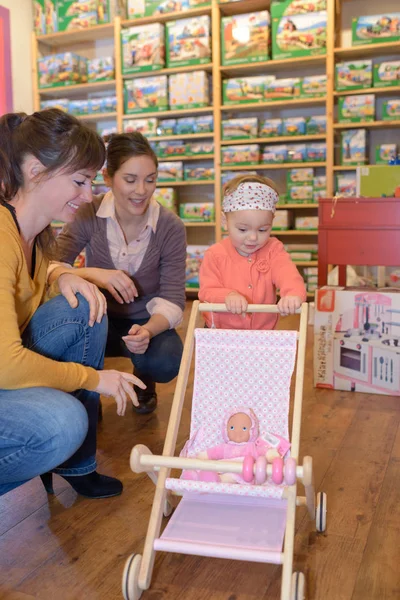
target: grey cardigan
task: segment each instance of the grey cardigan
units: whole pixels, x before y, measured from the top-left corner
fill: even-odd
[[[144,319],[150,316],[145,306],[153,297],[159,297],[178,305],[183,311],[185,303],[186,237],[184,224],[176,215],[161,205],[155,234],[152,230],[151,238],[141,265],[132,278],[140,296],[131,304],[118,304],[106,290],[102,290],[107,297],[108,314],[112,317],[135,319]],[[57,260],[71,264],[84,248],[86,252],[86,266],[110,269],[116,268],[112,261],[107,240],[107,219],[95,216],[103,198],[102,194],[94,198],[92,203],[83,205],[78,211],[73,222],[66,225],[57,239]]]

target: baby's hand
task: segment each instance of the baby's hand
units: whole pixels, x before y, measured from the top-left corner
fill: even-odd
[[[232,291],[226,296],[225,300],[225,304],[228,311],[234,314],[241,314],[245,315],[248,305],[247,299],[236,291]]]
[[[286,316],[290,314],[295,314],[296,310],[300,308],[302,304],[301,298],[297,296],[287,296],[281,298],[277,305],[279,311],[282,316]]]

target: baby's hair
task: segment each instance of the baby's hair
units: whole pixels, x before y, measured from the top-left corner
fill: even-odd
[[[279,195],[278,189],[275,183],[269,178],[257,175],[238,175],[226,183],[223,187],[223,197],[233,192],[238,188],[240,184],[244,183],[248,183],[255,182],[267,185],[275,191]]]

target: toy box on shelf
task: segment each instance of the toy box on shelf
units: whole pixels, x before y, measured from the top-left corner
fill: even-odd
[[[260,120],[259,127],[259,136],[262,137],[272,137],[270,138],[282,136],[283,128],[283,118],[273,118],[271,119],[264,119]]]
[[[274,59],[281,59],[327,53],[326,52],[327,11],[318,12],[279,17],[272,17],[272,55]]]
[[[291,144],[286,148],[288,148],[287,157],[287,161],[291,163],[298,162],[302,162],[307,161],[307,148],[306,144]]]
[[[364,95],[355,95],[339,97],[338,112],[338,121],[343,123],[354,122],[373,121],[375,118],[375,96],[372,94],[366,94]]]
[[[205,253],[209,246],[203,245],[198,246],[192,245],[187,245],[186,272],[186,287],[196,289],[199,287],[199,272],[202,261]]]
[[[358,290],[341,288],[325,287],[317,290],[315,304],[314,345],[314,383],[316,387],[400,396],[400,323],[398,317],[400,313],[400,294],[379,291],[362,288]]]
[[[319,176],[314,176],[313,180],[313,184],[314,190],[325,190],[327,186],[327,179],[326,175],[317,175]]]
[[[389,161],[395,159],[397,155],[397,144],[382,144],[376,146],[375,161],[377,165],[388,165]]]
[[[284,100],[288,99],[289,100],[300,97],[301,85],[301,78],[288,78],[286,79],[274,79],[271,81],[266,83],[264,87],[264,100],[269,100],[273,101]]]
[[[214,142],[212,141],[208,142],[200,141],[198,142],[186,143],[186,156],[208,155],[212,156],[214,152]]]
[[[183,12],[197,7],[210,6],[210,0],[127,0],[127,17],[130,19],[147,16],[159,15],[174,12]]]
[[[201,64],[209,63],[211,60],[211,47],[210,20],[210,16],[201,16],[193,18],[175,21],[166,23],[166,55],[167,67],[174,67]]]
[[[270,33],[270,16],[267,10],[259,12],[223,17],[221,21],[221,59],[222,65],[227,65],[265,61],[269,59]]]
[[[224,120],[222,122],[222,137],[224,140],[247,139],[245,138],[257,137],[258,129],[258,121],[257,117],[251,117],[247,118],[239,118]]]
[[[257,172],[252,170],[248,170],[244,171],[223,171],[221,175],[221,183],[223,187],[227,182],[228,182],[234,178],[243,175],[249,176],[250,175],[257,175]]]
[[[157,135],[162,136],[169,136],[176,135],[177,133],[177,119],[164,119],[158,121],[157,130]]]
[[[153,195],[153,199],[166,208],[170,209],[174,212],[176,212],[176,200],[177,202],[176,193],[176,189],[169,187],[162,188],[156,188],[156,189]]]
[[[39,58],[37,63],[38,67],[38,84],[40,89],[52,87],[68,86],[87,82],[87,59],[71,52],[46,56]]]
[[[276,211],[272,226],[272,231],[285,231],[290,229],[292,220],[292,212],[288,210],[280,210]]]
[[[318,230],[318,217],[316,216],[297,216],[295,219],[295,229],[298,230]]]
[[[214,167],[194,167],[191,165],[184,165],[184,180],[189,181],[213,181],[214,177]]]
[[[123,127],[125,133],[131,133],[137,131],[141,133],[145,136],[157,136],[157,128],[158,126],[157,119],[153,118],[148,119],[127,119],[123,121]]]
[[[183,181],[183,163],[179,161],[174,162],[160,162],[158,166],[158,181],[162,182],[164,181],[168,182],[175,181]]]
[[[179,215],[182,220],[189,222],[213,222],[215,218],[215,208],[213,203],[204,202],[200,203],[181,203],[179,207]]]
[[[262,159],[262,163],[266,163],[277,164],[283,162],[287,162],[288,150],[288,146],[284,144],[279,145],[267,146],[266,145],[263,149]]]
[[[288,244],[284,246],[286,251],[288,252],[291,258],[294,262],[299,261],[309,261],[317,259],[318,251],[318,244]]]
[[[336,64],[336,90],[340,91],[349,89],[353,90],[372,87],[372,60],[358,60],[339,63]]]
[[[288,187],[293,186],[309,186],[313,184],[314,172],[313,168],[308,167],[306,168],[300,168],[288,169],[286,177],[287,185]]]
[[[364,129],[357,129],[353,130],[348,130],[344,132],[341,132],[341,165],[364,165],[367,161],[367,131]]]
[[[194,128],[194,133],[212,133],[214,129],[213,116],[211,115],[203,115],[195,117]]]
[[[113,80],[115,76],[114,61],[113,57],[109,57],[89,59],[87,64],[88,68],[88,82],[99,82],[104,81]]]
[[[321,97],[325,96],[327,92],[327,75],[316,75],[312,76],[305,77],[300,80],[300,97],[310,98]]]
[[[327,6],[327,0],[314,0],[312,3],[308,0],[273,0],[271,4],[271,16],[274,17],[290,16],[300,14],[306,14],[314,12],[318,12],[326,10]]]
[[[124,82],[124,102],[126,114],[146,112],[164,111],[168,109],[168,88],[167,75],[143,78],[139,78],[130,80]]]
[[[260,146],[257,144],[250,144],[248,145],[235,145],[222,147],[221,152],[221,162],[225,165],[247,165],[258,164],[260,159]]]
[[[388,61],[374,65],[373,74],[373,83],[374,87],[381,87],[400,86],[400,61]]]
[[[292,117],[283,119],[283,136],[289,136],[293,135],[294,136],[305,135],[306,131],[306,119],[303,117]]]
[[[400,39],[400,13],[385,13],[377,15],[354,17],[352,20],[352,46],[377,43],[392,42]]]
[[[33,0],[32,6],[33,16],[33,30],[36,35],[41,35],[46,34],[46,23],[45,4],[45,0]]]
[[[312,116],[306,119],[306,135],[322,135],[326,133],[327,120],[325,115],[321,116]]]
[[[56,108],[72,114],[77,114],[71,107],[72,102],[67,99],[58,98],[60,99],[53,99],[49,100],[41,101],[40,105],[40,109],[43,110],[49,108]]]
[[[184,141],[178,140],[174,140],[170,141],[161,141],[157,143],[156,150],[157,156],[163,158],[178,157],[186,155],[186,145]]]
[[[390,99],[384,101],[382,107],[382,120],[390,120],[388,121],[400,119],[400,99]]]
[[[99,4],[98,0],[56,0],[58,32],[76,29],[83,29],[97,25],[99,21]]]
[[[155,23],[141,26],[127,28],[122,30],[121,35],[122,70],[123,74],[128,74],[137,72],[158,70],[164,68],[165,62],[164,27],[162,24]]]
[[[172,109],[180,109],[200,107],[204,107],[210,105],[209,80],[207,72],[203,71],[194,71],[186,73],[179,73],[171,75],[169,79],[169,104]]]
[[[380,198],[383,197],[393,197],[400,198],[400,165],[373,165],[362,167],[357,170],[357,195],[364,197]]]
[[[356,171],[347,173],[337,174],[336,179],[336,195],[346,197],[356,196],[357,182]]]
[[[300,203],[313,203],[313,196],[314,190],[312,185],[292,185],[288,188],[287,197],[287,204]]]
[[[275,76],[252,76],[254,77],[232,78],[223,80],[223,105],[236,104],[242,104],[255,103],[264,101],[264,90],[271,82],[275,80]]]

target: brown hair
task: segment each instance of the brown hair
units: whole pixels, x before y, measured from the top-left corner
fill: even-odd
[[[269,178],[257,175],[238,175],[226,183],[223,187],[223,197],[233,192],[238,188],[240,184],[248,182],[255,182],[267,185],[270,187],[279,195],[278,189],[275,183]]]
[[[58,109],[47,109],[28,116],[24,113],[10,113],[0,117],[0,201],[4,203],[13,199],[24,183],[22,168],[23,162],[27,156],[32,155],[46,168],[40,177],[45,177],[61,169],[67,172],[73,173],[78,170],[99,170],[104,163],[105,157],[105,149],[104,144],[99,135],[93,130],[84,125],[74,117]],[[50,258],[54,255],[55,242],[51,224],[37,236],[38,245],[46,256]]]
[[[107,148],[107,172],[109,177],[113,177],[123,164],[132,157],[149,156],[153,161],[157,169],[158,165],[158,160],[156,155],[147,139],[139,132],[136,132],[120,134],[113,134],[110,138]]]

